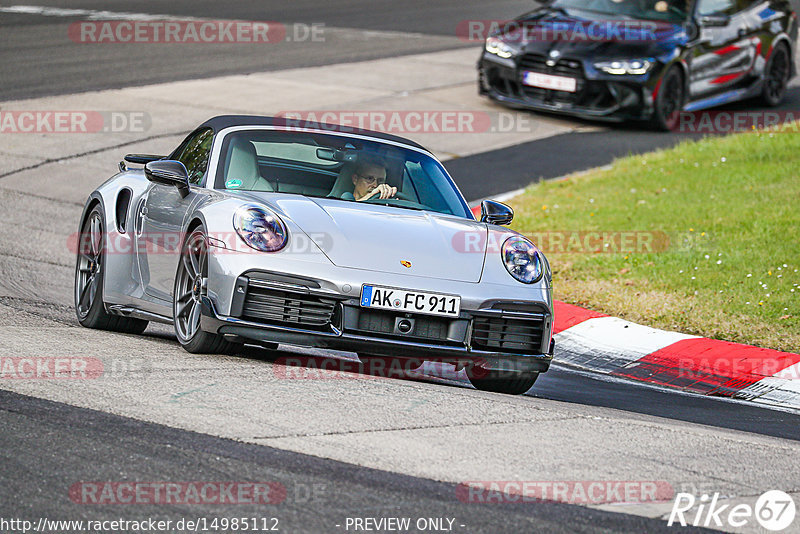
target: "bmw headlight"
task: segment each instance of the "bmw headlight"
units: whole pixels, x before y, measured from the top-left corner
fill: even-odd
[[[233,225],[237,233],[244,242],[252,248],[265,252],[275,252],[282,249],[288,241],[288,232],[284,223],[274,212],[265,207],[254,205],[246,205],[238,208],[234,215]]]
[[[653,61],[649,59],[635,59],[633,60],[618,60],[594,63],[595,68],[607,73],[617,75],[639,75],[644,74],[652,67]]]
[[[503,243],[502,250],[502,258],[506,268],[511,275],[519,281],[528,284],[534,283],[541,279],[544,273],[544,266],[540,252],[530,241],[520,236],[512,236]]]
[[[516,53],[515,49],[501,39],[496,37],[488,37],[485,44],[485,50],[490,53],[496,55],[501,58],[506,59],[513,57]]]

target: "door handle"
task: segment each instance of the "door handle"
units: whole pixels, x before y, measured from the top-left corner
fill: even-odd
[[[143,200],[139,207],[137,211],[137,215],[135,223],[135,232],[137,237],[141,237],[144,229],[144,219],[147,212],[147,208]]]

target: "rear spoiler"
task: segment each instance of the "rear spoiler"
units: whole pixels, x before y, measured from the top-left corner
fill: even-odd
[[[138,154],[128,154],[124,156],[124,160],[130,163],[141,164],[145,164],[162,159],[166,156],[159,155]]]

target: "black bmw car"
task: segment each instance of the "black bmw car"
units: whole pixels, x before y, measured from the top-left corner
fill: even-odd
[[[775,106],[783,100],[788,82],[795,73],[794,63],[798,28],[797,17],[787,0],[555,0],[502,26],[487,38],[478,66],[480,93],[511,107],[562,113],[597,119],[650,121],[658,130],[675,127],[679,110],[694,111],[757,96],[768,106]]]

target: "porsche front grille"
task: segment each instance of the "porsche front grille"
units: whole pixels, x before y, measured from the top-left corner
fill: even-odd
[[[311,295],[250,286],[244,301],[242,316],[246,319],[258,322],[323,330],[329,330],[337,300]]]
[[[372,310],[360,310],[357,326],[354,330],[362,333],[392,335],[395,330],[395,321],[398,315],[392,311]],[[413,333],[402,337],[425,341],[447,341],[450,319],[440,317],[419,315],[415,317]]]
[[[542,344],[545,327],[545,315],[528,318],[519,318],[476,316],[473,321],[472,346],[480,350],[521,354],[543,354]]]

